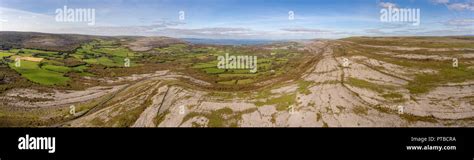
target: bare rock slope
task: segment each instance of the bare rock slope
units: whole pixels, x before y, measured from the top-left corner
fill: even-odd
[[[237,93],[217,92],[196,88],[185,87],[174,83],[176,75],[172,73],[146,79],[120,90],[99,109],[94,112],[77,118],[65,124],[65,126],[158,127],[309,127],[354,127],[359,126],[374,127],[402,127],[417,126],[421,127],[436,126],[474,126],[474,108],[473,103],[474,83],[466,82],[440,85],[426,93],[420,94],[412,94],[405,86],[414,79],[413,73],[428,73],[434,71],[426,70],[419,70],[391,63],[362,54],[358,55],[337,55],[334,49],[347,42],[327,41],[313,41],[304,45],[320,58],[301,78],[276,85],[270,85],[254,92]]]

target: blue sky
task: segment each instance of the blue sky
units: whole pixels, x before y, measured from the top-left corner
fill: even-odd
[[[301,39],[324,38],[340,38],[352,36],[419,36],[474,35],[474,0],[336,0],[217,0],[0,0],[0,31],[30,31],[60,33],[72,33],[102,35],[168,36],[182,38],[214,38],[237,39]],[[389,6],[400,8],[420,9],[420,25],[416,26],[406,22],[381,22],[381,9],[385,9]],[[85,22],[59,22],[55,20],[57,9],[61,9],[65,6],[71,9],[87,8],[95,10],[95,25],[89,25]],[[179,11],[184,11],[184,20],[179,19]],[[294,19],[290,21],[289,16],[291,10],[294,14]]]

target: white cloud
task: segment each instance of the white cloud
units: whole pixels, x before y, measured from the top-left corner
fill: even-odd
[[[280,30],[294,33],[303,33],[320,34],[325,34],[332,33],[332,31],[319,29],[305,28],[284,28]]]
[[[472,29],[468,28],[461,28],[457,29],[447,29],[431,30],[418,33],[418,35],[435,36],[443,36],[460,35],[473,35],[474,33]]]
[[[432,0],[430,1],[436,4],[445,4],[449,3],[449,0]]]
[[[388,2],[379,2],[379,6],[383,8],[389,8],[390,7],[395,8],[398,6],[394,3]]]
[[[164,20],[153,21],[150,25],[140,25],[134,26],[106,24],[102,23],[91,27],[86,24],[56,22],[54,15],[41,14],[25,11],[0,7],[1,14],[0,21],[0,31],[29,31],[36,32],[59,33],[85,34],[92,35],[116,36],[123,35],[150,36],[166,36],[180,38],[199,38],[252,39],[289,39],[312,38],[320,38],[321,35],[329,37],[341,34],[343,32],[333,32],[315,29],[307,29],[297,28],[283,30],[279,29],[275,30],[260,30],[244,26],[235,28],[233,24],[218,26],[213,25],[203,27],[191,28],[184,22]]]
[[[367,29],[363,31],[367,32],[365,33],[379,35],[383,35],[387,34],[387,33],[379,29]]]
[[[87,26],[87,23],[71,23],[57,22],[55,19],[55,15],[40,14],[21,10],[0,7],[1,13],[0,22],[1,26],[0,31],[24,31],[47,32],[55,32],[59,28],[68,28],[82,26]]]
[[[450,10],[461,11],[467,10],[472,11],[474,11],[474,1],[470,1],[472,2],[462,3],[452,3],[447,5]]]
[[[474,25],[474,18],[467,18],[465,19],[456,19],[450,20],[445,23],[446,25],[455,26],[467,26]],[[474,28],[473,29],[474,31]]]

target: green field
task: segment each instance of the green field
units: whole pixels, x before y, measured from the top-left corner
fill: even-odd
[[[175,46],[157,49],[156,50],[168,56],[174,61],[190,63],[190,68],[198,71],[203,74],[200,76],[211,77],[216,80],[219,84],[230,85],[246,85],[254,83],[266,77],[282,75],[284,73],[289,73],[294,72],[291,66],[299,65],[300,61],[304,60],[303,55],[305,54],[300,51],[291,51],[279,49],[267,50],[269,49],[259,49],[248,47],[229,47],[209,48],[211,47],[203,48],[192,48],[181,46]],[[224,56],[227,54],[237,56],[257,56],[257,68],[256,73],[252,73],[250,68],[242,69],[244,68],[236,69],[218,69],[218,63],[217,56]],[[186,56],[182,56],[183,52],[193,53],[191,54],[186,54]],[[293,61],[289,61],[289,59],[293,59]],[[173,53],[179,53],[177,54],[171,54]]]
[[[79,66],[71,68],[73,70],[71,71],[80,72],[86,72],[86,68],[87,69],[89,68],[85,65],[80,65],[82,66]]]
[[[137,56],[141,55],[133,52],[126,48],[115,45],[115,42],[111,41],[94,41],[90,43],[85,44],[80,48],[73,54],[71,56],[84,62],[89,63],[87,64],[101,65],[109,67],[124,67],[125,59],[127,57],[131,60],[130,67],[138,65],[132,60]]]
[[[192,66],[192,68],[200,69],[211,68],[217,67],[217,63],[219,62],[215,61],[211,61],[213,62],[202,63],[198,63]]]
[[[40,63],[22,61],[26,65],[19,68],[14,68],[12,60],[9,61],[10,67],[32,82],[47,85],[64,85],[72,78],[78,78],[77,76],[65,77],[64,74],[70,74],[82,76],[95,76],[99,77],[118,76],[128,75],[136,73],[149,73],[157,70],[147,66],[153,66],[160,64],[161,69],[167,69],[187,73],[191,76],[197,76],[208,82],[223,85],[239,85],[243,86],[250,85],[271,76],[281,75],[281,73],[291,73],[292,66],[304,59],[303,53],[294,50],[290,51],[283,49],[266,49],[242,46],[241,47],[223,46],[212,46],[185,44],[174,44],[166,46],[153,48],[152,50],[145,52],[134,52],[121,44],[124,44],[116,40],[101,40],[97,39],[83,44],[72,52],[58,52],[29,49],[11,49],[0,52],[0,57],[15,55],[26,57],[43,58]],[[249,69],[219,69],[217,66],[218,62],[217,57],[227,54],[238,56],[258,56],[257,73],[251,73]],[[125,67],[127,57],[130,61],[130,67]]]
[[[101,58],[93,59],[84,59],[83,61],[90,64],[99,64],[104,66],[113,67],[123,67],[124,65],[124,59],[116,57],[117,58],[111,59],[107,57],[99,57]]]
[[[206,68],[202,70],[204,71],[208,74],[215,74],[224,73],[225,71],[225,69],[211,68]]]
[[[0,59],[2,59],[4,57],[10,56],[14,54],[10,53],[4,52],[0,52]]]
[[[135,56],[134,52],[132,52],[127,49],[123,47],[118,47],[120,48],[102,48],[95,50],[94,51],[107,54],[112,56],[125,57],[131,57]]]
[[[14,59],[10,59],[9,63],[9,67],[17,72],[30,81],[43,85],[58,85],[65,86],[70,80],[70,78],[63,76],[69,72],[75,72],[82,76],[93,76],[95,75],[86,71],[92,66],[90,65],[100,65],[108,67],[124,67],[125,58],[130,56],[130,59],[133,59],[133,56],[137,56],[136,54],[123,47],[115,46],[109,46],[115,43],[110,41],[92,41],[92,42],[84,44],[73,53],[72,54],[30,49],[12,49],[0,52],[0,58],[13,55],[17,55],[24,57],[45,58],[40,62],[35,62],[24,60],[21,61],[21,67],[15,67],[14,63]],[[139,65],[131,60],[130,67],[137,66]]]
[[[52,55],[57,54],[57,52],[47,51],[38,50],[32,49],[13,49],[9,50],[9,52],[14,53],[29,54],[39,54]]]
[[[71,68],[63,66],[50,65],[48,64],[49,65],[44,65],[40,68],[45,69],[51,71],[62,73],[66,73],[70,71],[71,69]]]
[[[9,66],[16,71],[29,80],[43,85],[66,85],[69,80],[69,78],[63,76],[63,74],[58,72],[46,70],[47,69],[43,69],[38,66],[39,62],[22,61],[20,67],[16,67],[14,63],[9,63]]]

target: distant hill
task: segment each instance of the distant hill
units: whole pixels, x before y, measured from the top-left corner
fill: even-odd
[[[192,38],[184,38],[185,41],[195,44],[205,44],[224,45],[255,45],[268,44],[276,42],[278,42],[279,41],[267,40],[249,39],[210,39]]]
[[[166,46],[166,45],[178,43],[186,43],[179,39],[172,38],[166,37],[151,37],[129,36],[94,36],[90,35],[68,34],[52,34],[48,33],[28,32],[0,31],[0,49],[7,50],[13,48],[27,48],[44,50],[57,51],[61,51],[65,52],[74,50],[78,47],[83,43],[89,42],[95,39],[105,39],[112,40],[114,39],[119,40],[131,49],[135,51],[143,51],[148,50],[154,47]]]
[[[27,32],[22,32],[0,31],[0,49],[21,48],[31,48],[44,50],[59,51],[69,51],[73,50],[78,47],[82,43],[90,41],[96,38],[105,38],[107,37],[90,36],[86,35],[68,34],[51,34],[47,33]]]
[[[138,38],[129,39],[130,41],[124,46],[126,46],[133,51],[147,51],[157,47],[164,47],[173,44],[182,44],[186,43],[186,42],[180,39],[173,38],[167,37],[136,37]]]

